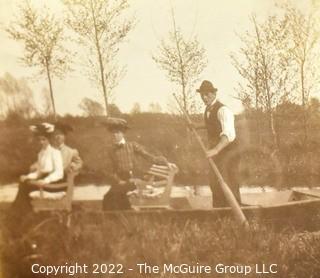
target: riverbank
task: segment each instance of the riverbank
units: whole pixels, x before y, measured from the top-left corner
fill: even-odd
[[[2,264],[1,273],[4,278],[15,277],[29,277],[32,264],[36,263],[45,266],[56,265],[88,264],[91,270],[92,264],[121,265],[125,271],[116,276],[121,277],[164,277],[162,273],[145,274],[139,271],[137,264],[147,264],[153,266],[160,266],[166,264],[207,265],[215,268],[219,263],[228,266],[247,265],[252,267],[265,265],[266,269],[270,269],[270,265],[276,265],[272,268],[276,273],[269,273],[267,277],[316,277],[320,270],[318,259],[320,255],[320,243],[319,238],[305,231],[305,227],[296,228],[255,221],[250,222],[251,227],[250,231],[245,231],[230,218],[226,218],[214,221],[205,221],[201,219],[184,220],[177,218],[173,219],[164,217],[130,217],[120,214],[108,215],[110,214],[78,212],[72,215],[71,225],[67,228],[58,216],[39,214],[32,215],[28,220],[20,224],[21,237],[12,237],[11,231],[6,231],[4,226],[0,225],[3,236],[0,246],[0,260]],[[258,273],[252,272],[244,276],[249,278],[257,277]],[[210,277],[221,277],[221,273],[211,272]],[[169,277],[181,277],[182,273],[171,273]],[[182,277],[195,277],[194,273],[184,273]],[[92,272],[78,276],[92,278]],[[71,277],[65,272],[58,277]],[[319,226],[320,218],[312,223]],[[236,277],[245,277],[240,274],[232,274]],[[207,277],[198,274],[197,277]]]
[[[289,183],[293,186],[315,186],[320,184],[320,177],[319,173],[320,165],[320,132],[310,132],[307,143],[303,139],[301,122],[296,114],[292,119],[280,118],[278,127],[281,132],[277,153],[272,146],[273,141],[270,137],[269,128],[266,124],[265,119],[261,119],[261,125],[258,131],[256,127],[256,115],[242,115],[236,117],[237,138],[240,144],[239,155],[240,159],[238,170],[240,184],[271,185],[280,188],[285,188]],[[128,122],[131,128],[126,134],[126,138],[130,141],[134,141],[144,146],[151,153],[164,156],[179,167],[179,172],[176,176],[176,182],[180,184],[207,184],[208,168],[207,162],[198,144],[186,127],[181,117],[167,114],[142,113],[134,115],[122,115]],[[74,127],[74,131],[67,136],[68,144],[78,150],[84,162],[84,166],[77,180],[77,184],[87,184],[91,183],[102,184],[108,183],[112,174],[112,167],[108,151],[112,141],[107,131],[99,124],[102,118],[96,117],[73,117],[67,116],[59,119]],[[27,126],[42,121],[50,121],[50,119],[34,119],[29,121],[23,120],[16,122],[0,121],[0,183],[12,183],[23,173],[27,173],[31,164],[35,162],[38,151],[37,146],[32,140]],[[142,161],[138,161],[135,173],[139,174],[148,168]],[[319,131],[319,119],[309,123],[310,130]],[[196,123],[202,123],[202,115],[194,115],[192,120]],[[206,133],[201,131],[200,135],[206,143]]]

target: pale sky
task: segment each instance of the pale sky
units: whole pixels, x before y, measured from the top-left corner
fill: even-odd
[[[201,77],[212,81],[214,86],[218,88],[219,98],[237,113],[241,111],[241,103],[235,99],[236,93],[235,89],[239,80],[239,75],[233,67],[229,56],[231,51],[236,51],[240,48],[241,44],[235,32],[242,33],[250,28],[249,15],[253,13],[262,18],[273,12],[275,0],[165,0],[161,1],[153,0],[130,0],[130,12],[135,14],[138,21],[134,30],[128,35],[127,42],[121,46],[121,51],[119,57],[120,64],[127,66],[127,72],[116,89],[114,102],[122,112],[129,112],[135,102],[139,102],[143,110],[147,110],[150,102],[158,102],[165,111],[170,95],[176,87],[166,77],[166,73],[158,68],[150,56],[156,51],[160,39],[166,37],[172,26],[170,15],[171,4],[175,11],[177,25],[189,36],[196,34],[200,42],[206,50],[209,62]],[[60,114],[70,113],[75,115],[80,113],[78,105],[85,96],[97,100],[101,93],[81,72],[79,66],[75,65],[75,71],[69,74],[62,80],[55,79],[53,84],[57,111]],[[18,59],[23,52],[22,44],[9,38],[4,31],[0,29],[0,76],[7,72],[18,78],[28,78],[33,74],[31,70],[19,64]],[[0,0],[0,21],[3,26],[7,26],[12,19],[20,0]],[[30,80],[29,85],[37,95],[41,93],[43,87],[47,87],[47,80],[44,76],[35,80]],[[31,2],[37,4],[45,2],[55,13],[61,10],[60,0],[32,0]],[[309,6],[311,0],[294,0],[301,5]]]

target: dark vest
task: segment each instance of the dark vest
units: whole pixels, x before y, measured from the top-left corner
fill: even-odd
[[[222,131],[221,123],[220,122],[218,118],[218,110],[225,105],[218,101],[216,101],[216,103],[208,108],[208,106],[206,109],[204,115],[204,119],[208,135],[209,148],[211,148],[218,144],[220,140],[220,135]],[[236,139],[232,142],[222,151],[223,153],[234,148],[236,145]]]

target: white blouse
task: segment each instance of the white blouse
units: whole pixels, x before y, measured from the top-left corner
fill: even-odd
[[[27,177],[29,179],[36,179],[40,178],[40,177],[45,174],[49,174],[43,179],[46,183],[51,183],[59,180],[62,179],[64,174],[63,169],[63,165],[61,153],[60,151],[54,148],[50,145],[48,145],[46,149],[42,149],[39,153],[38,155],[38,159],[36,165],[36,171],[28,174]]]

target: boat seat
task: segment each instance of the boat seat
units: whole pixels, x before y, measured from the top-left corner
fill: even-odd
[[[170,209],[170,197],[175,175],[177,174],[178,170],[177,165],[170,163],[164,166],[155,164],[151,166],[147,173],[149,177],[147,180],[137,179],[132,179],[138,189],[132,191],[127,194],[131,204],[131,207],[136,210],[147,209]]]
[[[72,203],[74,187],[74,180],[77,173],[71,172],[67,174],[66,181],[60,183],[48,184],[41,186],[39,190],[30,193],[29,195],[31,198],[31,204],[35,212],[44,211],[48,211],[63,210],[71,212],[72,208]],[[63,189],[66,188],[66,191],[56,192],[49,192],[45,189]]]

